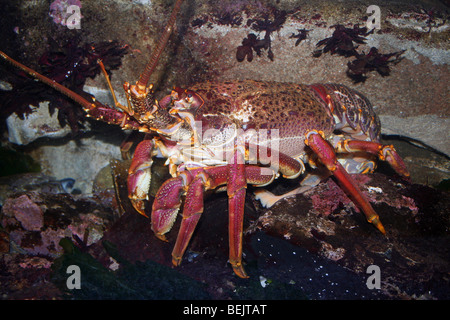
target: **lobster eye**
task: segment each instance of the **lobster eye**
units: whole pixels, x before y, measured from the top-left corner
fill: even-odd
[[[193,96],[190,92],[189,95],[188,93],[185,99],[188,103],[192,103],[194,99],[193,100]]]

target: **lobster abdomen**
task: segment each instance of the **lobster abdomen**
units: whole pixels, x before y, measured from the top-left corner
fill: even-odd
[[[350,135],[354,138],[361,140],[369,140],[378,142],[380,138],[381,130],[380,120],[374,111],[370,101],[363,95],[357,91],[340,84],[313,84],[311,87],[325,104],[335,120],[335,129],[340,130]]]

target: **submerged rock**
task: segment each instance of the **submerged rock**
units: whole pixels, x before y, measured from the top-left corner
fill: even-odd
[[[76,183],[75,179],[70,178],[66,178],[59,180],[41,173],[25,173],[21,174],[18,174],[0,177],[0,207],[8,197],[15,193],[27,191],[27,192],[50,193],[75,193],[79,192],[74,188]]]
[[[61,239],[67,237],[72,238],[84,245],[88,246],[100,240],[108,226],[115,218],[114,211],[111,205],[112,199],[108,200],[108,206],[104,206],[101,199],[91,197],[73,196],[69,194],[62,194],[27,192],[13,195],[4,202],[1,213],[1,224],[3,229],[9,236],[11,251],[50,257],[57,257],[62,253],[62,249],[58,244]]]
[[[56,274],[48,268],[63,253],[60,240],[69,237],[82,254],[78,256],[81,260],[71,255],[63,258],[68,264],[79,263],[86,268],[102,269],[100,275],[92,275],[88,287],[99,291],[91,292],[85,289],[79,297],[121,297],[124,282],[135,297],[151,296],[160,289],[175,290],[178,282],[164,277],[186,278],[186,282],[202,288],[202,296],[217,299],[365,299],[445,299],[450,296],[448,277],[450,254],[449,244],[450,226],[450,198],[447,193],[380,174],[354,176],[380,216],[388,233],[385,237],[369,223],[331,178],[306,193],[281,200],[269,209],[263,209],[249,190],[245,207],[243,260],[250,279],[241,279],[235,276],[228,262],[228,198],[224,192],[206,197],[204,211],[180,266],[173,268],[171,254],[179,228],[180,218],[167,236],[168,243],[157,239],[151,229],[150,220],[135,212],[125,197],[120,201],[124,213],[117,219],[113,219],[116,208],[110,207],[117,202],[103,193],[87,196],[27,192],[9,196],[2,209],[1,247],[4,253],[0,257],[1,274],[10,274],[3,291],[11,299],[20,297],[19,283],[37,283],[37,288],[43,285],[42,276],[58,298],[71,296],[59,296],[51,279]],[[380,288],[368,287],[370,266],[377,266],[380,271]],[[160,278],[156,281],[144,277],[159,269]],[[27,297],[48,298],[30,290],[25,293]],[[138,293],[148,285],[154,290],[145,294]],[[60,282],[65,268],[57,264]],[[123,194],[124,184],[119,184],[118,195]],[[137,269],[143,278],[138,282]],[[102,283],[105,275],[108,282],[107,286]],[[117,288],[118,292],[110,292],[111,288]],[[152,197],[146,206],[151,207]],[[100,291],[107,287],[107,293]]]
[[[447,192],[442,192],[425,186],[412,184],[380,174],[354,176],[370,201],[385,227],[387,233],[385,237],[373,227],[332,179],[301,195],[281,200],[269,209],[264,209],[263,213],[247,231],[251,234],[259,230],[284,239],[318,256],[342,266],[358,275],[365,275],[369,266],[374,265],[381,269],[381,292],[389,298],[411,298],[425,297],[431,299],[444,299],[449,297],[450,289],[447,275],[450,265],[450,198]]]
[[[51,267],[53,260],[47,257],[30,256],[26,254],[18,253],[0,254],[0,281],[2,284],[0,287],[0,299],[5,300],[22,300],[26,299],[41,300],[49,300],[60,299],[61,295],[61,291],[53,283],[49,281],[52,273]]]
[[[39,138],[45,137],[52,138],[58,138],[63,137],[69,134],[72,130],[67,126],[62,128],[58,121],[57,112],[50,116],[48,102],[39,103],[39,107],[35,109],[35,111],[22,119],[15,114],[13,114],[7,118],[6,122],[8,130],[8,138],[10,142],[19,145],[26,145],[34,141]]]

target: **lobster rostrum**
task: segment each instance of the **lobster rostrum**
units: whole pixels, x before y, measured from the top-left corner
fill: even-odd
[[[0,51],[2,58],[81,104],[88,115],[96,119],[147,133],[144,139],[137,145],[128,174],[128,193],[130,201],[139,213],[146,216],[145,206],[151,179],[152,158],[159,153],[166,158],[172,178],[162,184],[155,196],[151,212],[151,228],[158,238],[165,240],[165,234],[171,229],[182,206],[182,220],[172,255],[173,265],[179,265],[203,211],[204,194],[209,190],[226,191],[229,199],[229,261],[235,273],[242,278],[247,277],[242,263],[243,217],[247,185],[262,186],[269,184],[281,174],[285,178],[296,178],[305,173],[307,168],[313,168],[304,177],[299,187],[285,195],[277,197],[266,191],[257,192],[256,196],[267,208],[283,197],[299,193],[319,183],[321,179],[332,174],[357,206],[362,209],[368,221],[384,234],[385,230],[378,216],[349,173],[371,173],[376,167],[376,158],[387,161],[398,174],[407,179],[409,174],[405,164],[392,146],[380,144],[380,122],[369,101],[360,93],[340,84],[316,84],[310,85],[248,80],[199,83],[187,89],[174,88],[171,94],[158,101],[154,98],[152,86],[146,84],[173,27],[176,14],[182,1],[178,0],[160,42],[144,72],[135,85],[123,84],[128,102],[126,107],[117,102],[112,89],[115,108],[102,104],[94,99],[89,101],[46,77],[12,59]]]

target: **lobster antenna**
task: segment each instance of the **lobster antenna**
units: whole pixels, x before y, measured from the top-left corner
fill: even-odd
[[[144,91],[148,83],[150,77],[154,70],[156,66],[160,56],[167,43],[174,26],[177,14],[180,9],[183,0],[177,0],[175,4],[170,17],[167,23],[167,25],[149,61],[146,66],[144,71],[141,75],[139,80],[137,84],[138,89]]]
[[[94,104],[78,94],[60,84],[54,80],[51,79],[16,61],[8,56],[4,52],[0,51],[0,56],[5,60],[14,66],[20,69],[29,75],[38,80],[48,85],[81,105],[85,108],[90,108]]]

